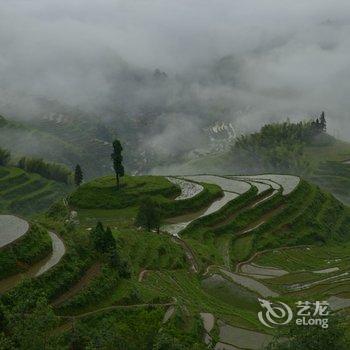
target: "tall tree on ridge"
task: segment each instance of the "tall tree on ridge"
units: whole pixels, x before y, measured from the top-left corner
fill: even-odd
[[[113,165],[116,176],[117,183],[117,187],[119,190],[120,184],[120,177],[124,177],[124,167],[122,163],[123,159],[122,154],[121,154],[123,149],[119,140],[115,140],[113,143],[113,152],[111,155],[111,157],[113,161]]]
[[[321,130],[324,132],[328,131],[327,130],[327,124],[326,120],[325,113],[323,110],[320,117],[320,122]]]
[[[83,178],[83,173],[81,168],[79,164],[77,164],[75,168],[74,179],[74,181],[76,186],[80,186],[81,182],[82,184]]]
[[[155,228],[159,234],[162,218],[162,214],[161,209],[159,205],[156,201],[149,197],[145,197],[142,201],[137,214],[136,220],[136,224],[148,230],[146,231],[150,231]]]

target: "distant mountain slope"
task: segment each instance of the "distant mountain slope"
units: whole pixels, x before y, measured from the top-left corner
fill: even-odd
[[[46,211],[51,204],[58,199],[63,197],[69,192],[70,188],[68,185],[45,179],[39,175],[26,172],[18,168],[6,167],[0,167],[0,213],[14,213],[24,215],[28,215],[43,211]]]
[[[176,164],[171,167],[157,168],[153,173],[169,173],[184,174],[204,172],[209,173],[226,174],[231,173],[235,174],[276,172],[300,175],[319,185],[323,188],[330,191],[344,202],[350,203],[350,143],[335,139],[323,130],[314,131],[312,122],[294,124],[288,123],[273,124],[264,126],[260,132],[240,137],[232,147],[231,151],[224,151],[209,155],[202,156],[182,164]]]

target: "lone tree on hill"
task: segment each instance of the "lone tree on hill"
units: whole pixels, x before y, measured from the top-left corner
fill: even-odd
[[[136,224],[142,227],[147,229],[147,231],[151,231],[151,229],[156,229],[159,234],[162,217],[161,210],[158,204],[152,198],[146,197],[142,202],[139,209],[136,219]]]
[[[323,110],[320,117],[320,127],[323,132],[326,132],[327,130],[327,124],[326,120],[325,113]]]
[[[119,140],[115,140],[113,143],[113,152],[111,155],[111,157],[113,161],[113,165],[116,176],[117,183],[117,187],[119,190],[120,184],[120,177],[124,177],[124,167],[122,163],[123,159],[122,155],[121,154],[123,149]]]
[[[77,164],[75,168],[74,179],[74,181],[76,186],[80,186],[81,182],[82,184],[83,178],[83,173],[81,168],[79,164]]]

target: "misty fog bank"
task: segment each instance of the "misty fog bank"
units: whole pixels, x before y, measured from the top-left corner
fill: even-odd
[[[266,121],[304,119],[324,110],[329,117],[329,132],[350,141],[349,112],[350,103],[347,96],[350,86],[350,3],[346,1],[268,1],[190,0],[85,1],[2,0],[0,6],[0,114],[23,118],[40,117],[51,111],[38,97],[56,101],[61,106],[77,107],[87,115],[100,117],[117,122],[126,129],[131,121],[141,120],[144,125],[150,119],[149,138],[145,138],[143,147],[150,148],[159,153],[189,151],[193,145],[201,147],[207,142],[200,131],[218,120],[232,122],[239,133],[258,129]],[[153,74],[156,68],[167,75],[158,77]]]

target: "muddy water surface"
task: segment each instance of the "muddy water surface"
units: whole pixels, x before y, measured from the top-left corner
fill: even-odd
[[[163,225],[162,230],[169,232],[172,235],[177,236],[183,230],[193,221],[197,219],[211,214],[219,210],[229,202],[234,199],[238,197],[238,194],[230,192],[224,192],[224,196],[218,200],[214,201],[208,208],[201,212],[196,213],[188,216],[183,216],[173,219],[172,224]]]
[[[28,222],[15,216],[11,215],[0,215],[0,248],[1,248],[13,242],[18,239],[25,234],[29,230],[29,226]]]

